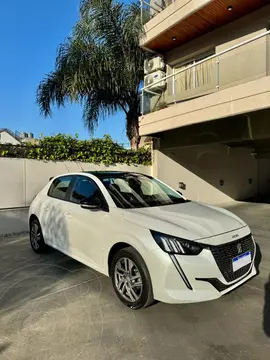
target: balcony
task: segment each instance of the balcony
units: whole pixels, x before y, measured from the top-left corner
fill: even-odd
[[[142,18],[141,19],[143,24],[147,23],[150,20],[160,13],[166,8],[174,2],[177,0],[140,0],[141,14]]]
[[[141,110],[142,116],[140,120],[140,131],[141,135],[149,135],[149,134],[191,124],[195,118],[190,117],[192,113],[197,107],[202,110],[209,106],[214,110],[213,114],[207,116],[201,120],[206,121],[221,117],[232,116],[235,109],[230,102],[235,94],[236,96],[240,95],[244,98],[249,85],[253,84],[251,90],[257,91],[266,94],[265,88],[256,87],[256,82],[260,79],[265,79],[261,85],[267,88],[270,83],[270,31],[266,31],[236,45],[217,53],[212,54],[204,58],[195,59],[176,68],[168,68],[167,75],[159,80],[152,83],[146,86],[142,89],[141,101]],[[222,113],[221,109],[224,104],[228,105],[228,114]],[[262,108],[265,106],[258,100],[257,105],[254,101],[254,111],[257,107]],[[171,118],[172,113],[177,120],[166,123],[166,119]],[[245,106],[242,110],[238,109],[237,113],[245,113]],[[181,114],[185,113],[185,121],[181,121]],[[268,92],[268,102],[270,107],[270,95]],[[163,122],[158,123],[158,119]],[[251,97],[248,101],[252,101]]]
[[[140,45],[145,48],[158,53],[164,53],[207,33],[247,15],[269,4],[269,0],[246,0],[242,1],[236,0],[141,0],[141,16],[145,31],[145,35],[141,38]]]

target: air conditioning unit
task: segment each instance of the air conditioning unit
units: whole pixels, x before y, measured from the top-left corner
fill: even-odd
[[[147,60],[144,61],[144,73],[147,74],[154,72],[154,71],[163,70],[165,66],[164,59],[161,57],[160,56]]]
[[[166,75],[165,72],[159,70],[159,71],[154,72],[145,76],[144,79],[144,85],[145,87],[150,85],[153,84],[153,85],[149,87],[149,89],[154,90],[162,90],[164,89],[166,85],[166,81],[165,80],[161,81],[158,80],[162,80]],[[158,83],[154,84],[154,83],[158,81],[159,81]]]

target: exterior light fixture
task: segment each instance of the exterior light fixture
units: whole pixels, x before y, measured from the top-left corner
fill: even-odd
[[[232,11],[233,9],[233,5],[232,7],[231,5],[227,7],[227,9],[228,11]]]
[[[172,41],[176,41],[177,40],[176,36],[173,36],[172,39]]]

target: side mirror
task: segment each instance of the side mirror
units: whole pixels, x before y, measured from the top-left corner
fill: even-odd
[[[101,201],[97,198],[93,198],[95,199],[87,199],[83,200],[80,202],[80,206],[85,209],[92,210],[100,210],[102,207]]]

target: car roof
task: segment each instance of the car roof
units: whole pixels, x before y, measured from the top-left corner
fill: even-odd
[[[108,177],[112,177],[127,174],[136,174],[135,172],[121,171],[84,171],[84,173],[90,174],[95,176],[99,178]]]
[[[147,175],[135,172],[130,171],[82,171],[80,172],[72,172],[55,176],[50,177],[49,180],[50,181],[55,178],[58,178],[64,176],[73,175],[77,175],[86,174],[93,175],[100,179],[102,179],[108,177],[116,177],[120,175],[130,174],[137,175],[143,175],[147,177],[149,177],[149,175]]]

